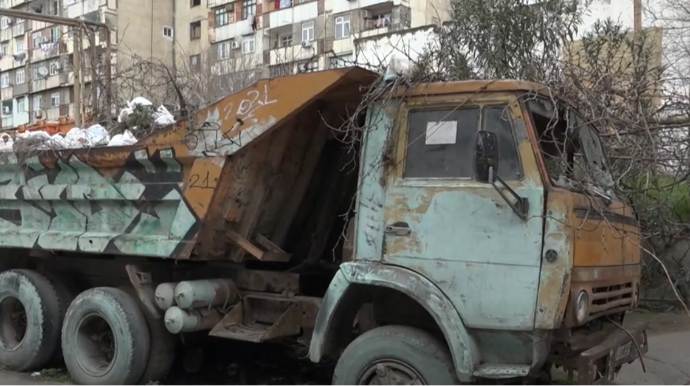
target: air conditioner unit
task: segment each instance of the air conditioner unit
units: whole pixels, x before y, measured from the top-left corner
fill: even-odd
[[[305,48],[312,47],[313,43],[313,41],[309,40],[307,41],[302,41],[301,44],[303,48]]]
[[[231,48],[234,49],[239,49],[240,47],[240,43],[236,41],[233,41],[231,44]]]
[[[362,16],[365,20],[372,19],[372,11],[370,10],[362,10]]]
[[[42,117],[42,112],[41,110],[38,110],[34,111],[34,118],[39,119],[43,118]]]

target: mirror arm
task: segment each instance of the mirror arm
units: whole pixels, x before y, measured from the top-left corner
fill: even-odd
[[[489,181],[492,185],[502,197],[508,204],[511,208],[521,219],[526,220],[527,218],[529,203],[528,199],[521,197],[494,172],[493,167],[489,167]],[[496,179],[500,182],[504,189],[514,198],[515,202],[512,201],[503,191],[503,189],[496,184]]]

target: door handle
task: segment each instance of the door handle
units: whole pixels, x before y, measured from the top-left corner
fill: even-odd
[[[404,222],[397,222],[392,224],[385,227],[385,233],[393,234],[399,236],[406,236],[410,234],[411,230],[408,224]]]

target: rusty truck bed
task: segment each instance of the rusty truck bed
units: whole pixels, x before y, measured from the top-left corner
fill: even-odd
[[[184,121],[159,131],[131,146],[53,151],[31,154],[3,154],[0,161],[0,246],[61,251],[145,256],[176,259],[241,259],[242,250],[228,256],[224,230],[229,229],[242,241],[256,229],[278,244],[286,237],[286,226],[294,212],[287,203],[301,192],[290,187],[300,185],[300,173],[306,164],[310,147],[318,147],[320,139],[313,134],[323,121],[314,106],[343,105],[348,101],[358,102],[361,84],[371,82],[373,73],[357,68],[332,70],[261,81],[202,110],[190,122]],[[266,136],[276,128],[280,128],[274,135]]]

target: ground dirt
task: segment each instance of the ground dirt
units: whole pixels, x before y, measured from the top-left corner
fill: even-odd
[[[306,359],[306,355],[287,355],[295,351],[277,345],[271,350],[258,349],[258,346],[248,343],[233,344],[231,349],[225,341],[213,340],[205,347],[203,360],[198,361],[180,358],[171,377],[160,384],[303,384],[329,384],[334,364],[313,365]],[[623,367],[616,381],[617,384],[649,385],[668,384],[685,385],[690,384],[690,316],[684,313],[670,312],[656,313],[641,311],[626,316],[626,324],[644,321],[649,322],[649,352],[643,357],[647,372],[643,372],[640,361]],[[49,369],[33,375],[0,370],[0,385],[69,384],[67,372],[63,369]],[[555,383],[562,384],[563,380],[555,379]],[[198,353],[193,359],[202,359]]]

